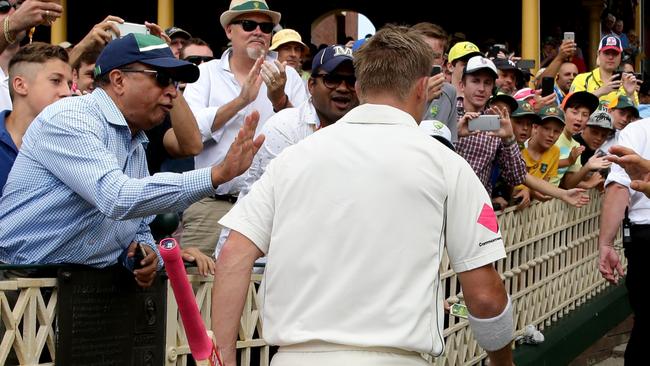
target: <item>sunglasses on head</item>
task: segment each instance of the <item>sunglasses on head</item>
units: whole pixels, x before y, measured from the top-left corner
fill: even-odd
[[[259,23],[255,21],[251,20],[236,20],[230,23],[233,24],[239,24],[242,26],[243,30],[247,32],[251,32],[255,30],[258,26],[263,33],[268,34],[272,32],[274,27],[274,23],[270,22],[265,22]]]
[[[126,68],[124,69],[119,69],[123,72],[129,72],[144,73],[149,75],[153,75],[156,80],[157,84],[162,88],[166,88],[170,85],[174,85],[174,87],[178,87],[179,82],[174,80],[167,72],[161,70],[141,69],[130,69]]]
[[[184,58],[184,60],[192,63],[198,66],[199,65],[204,62],[207,62],[214,59],[214,57],[210,56],[201,56],[195,55],[193,56],[188,56]]]
[[[16,4],[13,4],[8,1],[4,0],[2,1],[0,1],[0,14],[4,14],[8,13],[11,9],[12,8],[16,8]]]
[[[354,88],[355,83],[357,78],[353,75],[328,74],[318,74],[311,77],[316,78],[322,78],[323,83],[326,87],[330,89],[334,89],[338,87],[341,83],[341,82],[345,81],[348,87]]]

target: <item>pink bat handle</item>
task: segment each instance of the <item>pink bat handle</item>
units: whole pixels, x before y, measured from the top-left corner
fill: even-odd
[[[216,350],[215,350],[212,342],[208,335],[195,300],[194,294],[187,278],[187,274],[182,260],[181,251],[176,240],[172,238],[165,238],[160,241],[159,248],[160,253],[165,265],[166,271],[178,305],[179,312],[181,316],[191,352],[196,361],[200,361],[209,360],[212,366],[223,365]]]

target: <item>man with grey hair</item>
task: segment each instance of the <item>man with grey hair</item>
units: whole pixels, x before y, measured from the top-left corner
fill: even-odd
[[[264,0],[231,0],[230,9],[221,14],[220,22],[227,36],[232,42],[232,47],[225,51],[221,58],[200,64],[200,77],[196,82],[187,86],[183,94],[196,118],[204,143],[203,151],[195,157],[195,168],[201,168],[221,163],[244,121],[244,117],[256,109],[260,115],[257,133],[261,130],[267,119],[275,113],[287,107],[298,106],[307,99],[306,90],[301,78],[295,70],[278,61],[274,52],[268,53],[274,27],[280,22],[281,14],[269,9]],[[206,255],[214,251],[221,228],[217,222],[233,205],[243,185],[241,176],[218,186],[215,195],[205,198],[189,207],[183,214],[183,246],[189,245],[199,247]]]
[[[417,128],[428,102],[428,84],[433,54],[418,32],[407,28],[389,25],[380,30],[355,53],[356,89],[361,103],[333,125],[309,136],[277,155],[246,197],[219,221],[232,231],[218,259],[213,290],[212,326],[226,365],[235,363],[238,328],[254,261],[265,254],[268,260],[262,284],[264,335],[266,343],[280,346],[272,365],[429,365],[420,354],[440,355],[444,350],[440,264],[446,244],[452,268],[458,273],[478,344],[487,350],[492,365],[512,365],[513,308],[493,263],[506,255],[490,199],[472,170],[461,157]],[[408,230],[391,229],[408,225]]]

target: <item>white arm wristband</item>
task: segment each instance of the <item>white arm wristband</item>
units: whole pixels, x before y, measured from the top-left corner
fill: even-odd
[[[514,337],[514,327],[513,312],[510,297],[508,294],[508,301],[506,306],[502,313],[495,317],[486,319],[482,319],[476,318],[469,314],[468,318],[470,326],[474,333],[475,338],[480,346],[487,351],[495,351],[501,349],[512,341]]]

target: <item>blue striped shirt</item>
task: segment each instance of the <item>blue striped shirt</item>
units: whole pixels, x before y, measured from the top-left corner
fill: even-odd
[[[0,200],[0,262],[16,264],[76,263],[105,268],[124,258],[125,251],[133,240],[142,242],[156,249],[148,225],[155,213],[180,211],[199,199],[214,193],[209,168],[187,172],[182,174],[164,173],[149,176],[144,148],[147,138],[142,130],[133,137],[122,113],[104,90],[98,88],[91,95],[65,98],[47,107],[32,123],[23,139],[23,143]]]

